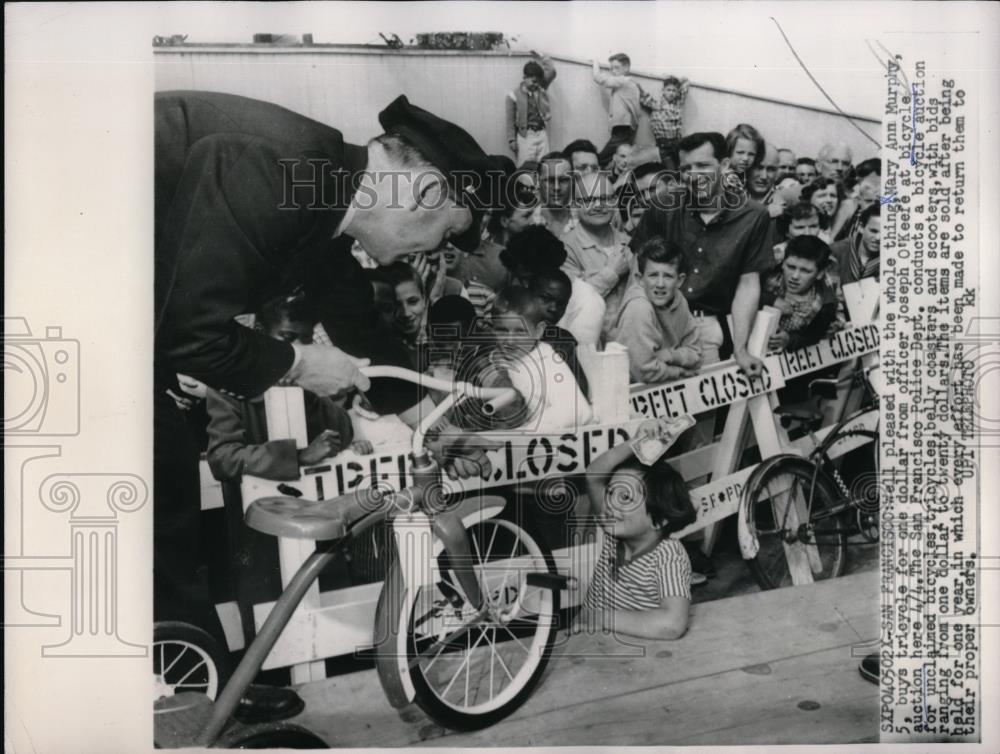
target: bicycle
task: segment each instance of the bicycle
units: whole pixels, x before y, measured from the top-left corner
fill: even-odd
[[[738,522],[741,550],[753,577],[762,589],[780,588],[794,583],[788,561],[792,548],[802,548],[814,579],[836,578],[844,571],[848,544],[873,544],[879,541],[879,469],[878,396],[869,381],[867,372],[858,372],[843,381],[823,379],[809,382],[810,404],[775,409],[784,427],[801,426],[813,440],[814,447],[807,457],[789,453],[776,455],[764,460],[752,473],[741,496]],[[835,397],[842,384],[855,387],[860,385],[869,398],[868,405],[840,420],[821,441],[816,435],[824,419],[818,400]],[[852,476],[844,466],[845,453],[865,447],[865,459]],[[849,542],[854,535],[860,535],[860,541]],[[841,461],[834,461],[834,448]]]
[[[481,729],[506,717],[526,701],[543,674],[556,636],[560,594],[567,580],[558,574],[550,549],[517,523],[497,518],[506,504],[502,497],[482,495],[454,502],[441,484],[442,467],[423,446],[426,433],[455,405],[468,398],[483,400],[482,412],[490,415],[517,397],[510,388],[480,388],[464,382],[451,383],[395,367],[366,367],[366,376],[405,379],[449,394],[419,425],[413,433],[411,455],[414,484],[398,491],[373,486],[326,502],[293,497],[267,497],[252,502],[245,514],[245,524],[268,535],[325,541],[324,548],[311,554],[290,581],[227,682],[220,654],[197,633],[186,632],[180,637],[182,654],[196,650],[181,679],[167,677],[172,655],[153,650],[158,698],[154,704],[157,729],[173,746],[256,745],[263,735],[270,746],[326,745],[297,725],[280,723],[247,728],[236,725],[223,734],[245,690],[254,679],[311,584],[341,547],[382,521],[392,522],[397,551],[379,598],[374,623],[374,645],[376,672],[390,704],[402,710],[414,705],[442,726],[458,730]],[[197,734],[177,733],[185,724]]]

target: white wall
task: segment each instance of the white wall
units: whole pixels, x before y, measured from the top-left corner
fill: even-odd
[[[522,53],[492,53],[421,51],[390,51],[384,48],[303,47],[271,48],[250,45],[218,46],[187,46],[156,49],[155,90],[184,89],[215,90],[269,100],[339,128],[348,141],[361,142],[378,133],[377,114],[382,107],[403,92],[411,101],[467,128],[489,153],[507,152],[504,124],[504,95],[521,80],[521,69],[528,57]],[[815,156],[823,142],[842,140],[852,146],[856,161],[875,155],[877,148],[840,115],[723,90],[694,86],[689,97],[684,131],[715,130],[724,132],[739,122],[752,123],[775,146],[792,148],[797,154]],[[561,148],[574,138],[589,138],[600,147],[607,138],[606,98],[592,80],[589,65],[557,57],[558,76],[550,90],[553,106],[553,118],[550,134],[553,148]],[[856,120],[865,132],[878,140],[880,125],[872,119]],[[657,94],[661,83],[652,77],[636,75],[643,88]]]

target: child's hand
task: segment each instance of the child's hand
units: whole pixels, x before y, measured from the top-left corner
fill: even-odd
[[[353,451],[359,455],[368,455],[373,453],[373,446],[371,442],[366,440],[356,440],[350,446]]]
[[[768,350],[773,352],[782,351],[786,348],[788,341],[790,335],[786,332],[777,332],[769,338],[768,345]]]
[[[629,269],[629,258],[628,253],[624,247],[623,247],[612,252],[608,257],[606,265],[613,270],[620,277],[626,274]]]
[[[783,298],[777,298],[772,306],[777,309],[783,314],[787,314],[791,312],[791,307],[790,303]]]
[[[637,437],[652,438],[661,438],[670,433],[669,419],[665,418],[656,418],[644,421],[637,429]]]
[[[313,465],[339,452],[343,447],[340,433],[334,430],[326,429],[319,435],[305,448],[298,452],[300,466],[308,466]]]

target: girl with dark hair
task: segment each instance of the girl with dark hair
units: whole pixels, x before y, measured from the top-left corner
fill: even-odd
[[[587,469],[587,483],[591,509],[598,518],[602,531],[602,548],[584,604],[584,620],[596,623],[598,627],[633,636],[652,639],[679,639],[687,630],[691,580],[690,559],[681,541],[670,536],[695,521],[696,516],[686,484],[678,471],[662,459],[646,467],[637,460],[630,443],[622,443],[598,457]],[[652,418],[639,426],[635,437],[665,438],[670,434],[669,421]]]
[[[831,243],[834,231],[833,224],[844,196],[843,191],[839,183],[832,178],[819,177],[802,189],[801,198],[803,202],[808,202],[815,206],[820,214],[821,231],[818,236],[827,243]]]

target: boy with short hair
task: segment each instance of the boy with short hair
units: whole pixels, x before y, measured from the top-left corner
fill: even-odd
[[[817,236],[804,235],[791,239],[788,243],[782,263],[769,273],[762,273],[760,305],[776,307],[781,313],[777,331],[769,340],[768,347],[770,351],[791,351],[817,343],[840,328],[837,320],[838,298],[822,273],[830,260],[830,247]]]
[[[492,328],[496,346],[490,360],[493,367],[505,373],[510,382],[524,400],[524,410],[516,425],[544,432],[576,427],[590,421],[593,417],[590,406],[577,383],[572,370],[550,344],[542,339],[545,324],[545,313],[536,298],[525,287],[511,286],[501,291],[495,303],[492,316]]]
[[[508,145],[521,163],[532,160],[540,160],[542,156],[549,152],[548,125],[551,119],[550,102],[547,89],[556,76],[555,68],[549,56],[537,55],[523,66],[523,79],[517,88],[507,93],[505,101]]]
[[[602,168],[606,168],[619,144],[633,142],[638,125],[640,108],[640,87],[630,76],[630,58],[623,52],[608,57],[610,73],[603,72],[596,58],[592,62],[592,75],[595,82],[609,90],[610,98],[609,106],[610,138],[599,155],[599,162]]]
[[[807,157],[801,157],[796,160],[795,176],[804,187],[818,177],[818,170],[814,159]]]
[[[529,290],[542,308],[545,325],[541,339],[550,344],[563,359],[575,376],[578,384],[586,397],[590,398],[589,386],[585,372],[582,368],[577,357],[578,340],[573,332],[566,327],[573,322],[566,319],[573,293],[573,282],[565,272],[557,268],[544,270],[534,275],[529,284]]]
[[[659,236],[653,236],[640,247],[637,259],[638,274],[624,296],[617,321],[612,331],[612,339],[628,348],[630,377],[634,382],[657,383],[694,375],[702,362],[698,326],[680,290],[685,278],[685,264],[682,251]]]
[[[819,211],[814,205],[808,202],[799,202],[791,207],[782,220],[787,222],[786,240],[774,246],[775,261],[779,264],[783,261],[785,250],[790,239],[805,235],[814,236],[819,236],[821,229]]]
[[[352,446],[354,432],[348,412],[330,398],[304,391],[305,412],[309,445],[299,450],[294,439],[268,440],[263,394],[245,401],[209,388],[206,398],[209,415],[207,461],[214,477],[220,481],[237,480],[245,474],[276,480],[294,480],[300,477],[300,466],[314,465],[350,446],[359,453],[371,453],[371,445],[362,441]],[[274,339],[295,343],[309,343],[316,320],[302,299],[295,297],[283,297],[267,302],[256,316],[257,326]]]
[[[576,208],[578,212],[576,228],[562,237],[567,254],[564,271],[590,285],[604,298],[605,308],[601,331],[603,336],[607,336],[617,316],[624,293],[627,288],[633,259],[628,234],[613,225],[612,220],[617,213],[617,199],[607,173],[584,174],[577,182]]]
[[[880,270],[880,202],[875,202],[860,213],[858,225],[859,231],[853,236],[834,243],[831,248],[832,253],[838,264],[839,277],[842,284],[852,283],[868,277],[878,279]]]
[[[660,99],[656,99],[641,89],[640,102],[643,107],[650,111],[650,122],[661,160],[666,165],[673,157],[673,149],[682,136],[684,107],[689,89],[689,80],[685,77],[667,76],[663,82]]]

